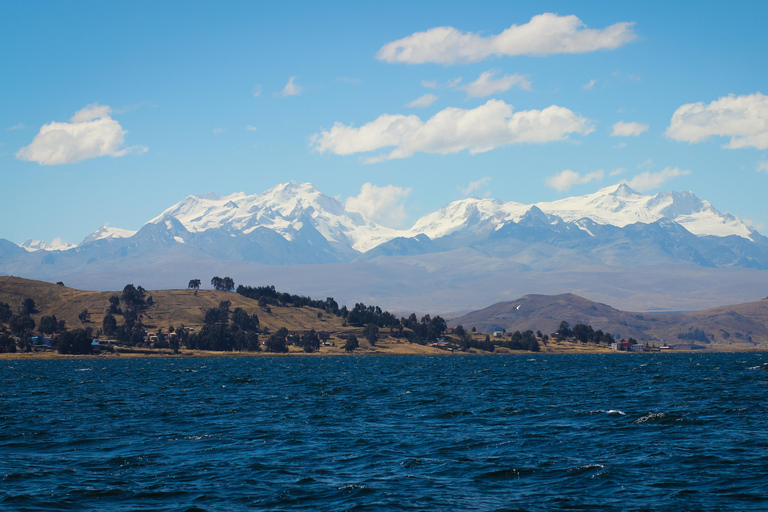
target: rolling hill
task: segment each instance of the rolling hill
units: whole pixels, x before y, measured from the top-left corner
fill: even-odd
[[[547,334],[556,331],[561,321],[567,321],[571,327],[578,323],[591,325],[595,330],[599,329],[626,338],[632,337],[643,343],[667,344],[678,349],[743,350],[766,348],[768,344],[768,300],[719,307],[700,311],[675,314],[667,313],[641,313],[621,311],[604,304],[594,302],[573,294],[565,294],[552,296],[531,294],[512,301],[502,302],[450,320],[449,325],[462,325],[466,328],[475,327],[484,333],[505,329],[509,331],[540,330]],[[703,331],[704,335],[701,339],[680,339],[679,335],[693,337],[696,331]]]

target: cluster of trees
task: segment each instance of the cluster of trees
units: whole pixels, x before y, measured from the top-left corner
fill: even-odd
[[[219,351],[241,351],[256,352],[261,350],[259,338],[259,329],[260,323],[257,314],[250,315],[239,306],[230,312],[231,301],[221,301],[217,307],[208,309],[205,314],[203,328],[197,333],[193,334],[184,340],[187,347],[193,349]]]
[[[307,296],[294,295],[287,293],[277,291],[273,285],[267,286],[259,286],[255,287],[239,285],[236,290],[237,293],[250,299],[258,301],[260,307],[263,308],[270,305],[278,306],[311,307],[324,310],[337,316],[342,314],[337,302],[332,297],[328,297],[324,300],[319,300],[313,299]]]
[[[530,329],[523,332],[518,330],[512,333],[509,340],[505,340],[501,342],[501,346],[514,350],[524,350],[536,352],[540,351],[540,346],[536,336]]]
[[[347,312],[346,307],[342,309],[342,317],[346,319],[347,323],[359,327],[371,324],[381,328],[391,328],[397,326],[399,320],[392,314],[387,311],[383,311],[379,306],[367,306],[363,303],[356,303],[353,309]]]
[[[459,339],[458,347],[462,351],[467,351],[471,348],[473,348],[489,352],[495,352],[495,345],[487,334],[484,340],[476,340],[468,336],[464,336]]]
[[[62,354],[75,354],[80,355],[91,354],[93,351],[93,344],[92,346],[93,334],[91,327],[83,329],[76,329],[62,333],[56,338],[55,347],[58,352]]]
[[[142,319],[147,310],[155,304],[153,299],[141,285],[137,287],[132,284],[128,284],[124,288],[121,295],[114,295],[110,297],[108,311],[102,322],[102,332],[107,336],[114,337],[122,344],[130,346],[138,345],[144,342],[145,331]],[[123,316],[123,324],[118,327],[115,315]]]
[[[29,298],[25,298],[15,313],[10,304],[0,302],[0,323],[7,323],[12,335],[19,338],[23,349],[29,349],[32,333],[36,326],[35,322],[31,317],[31,315],[38,312],[37,307],[33,299]],[[0,351],[7,352],[16,352],[16,345],[13,337],[4,334],[3,340],[0,344],[1,346]]]
[[[595,331],[590,325],[586,325],[582,323],[577,323],[572,329],[567,321],[562,321],[557,331],[558,337],[561,338],[574,337],[582,343],[609,344],[615,341],[614,337],[609,333],[605,333],[601,330]]]
[[[235,288],[235,284],[233,278],[227,277],[221,278],[216,276],[211,279],[211,284],[215,290],[222,291],[231,291]]]
[[[402,318],[399,322],[402,327],[410,329],[412,332],[409,336],[409,341],[421,344],[425,344],[442,337],[447,328],[447,324],[443,318],[439,316],[431,317],[428,313],[419,320],[414,312],[408,318]],[[462,327],[462,332],[464,337],[468,337]]]

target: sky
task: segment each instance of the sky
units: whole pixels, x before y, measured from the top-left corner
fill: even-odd
[[[768,221],[768,73],[768,1],[527,2],[147,2],[0,2],[0,218],[0,237],[19,243],[29,239],[78,243],[102,225],[134,230],[189,195],[259,193],[288,180],[312,183],[325,194],[385,225],[403,228],[452,201],[472,195],[528,204],[587,194],[622,181],[641,193],[688,189],[722,212],[733,213],[766,233]]]

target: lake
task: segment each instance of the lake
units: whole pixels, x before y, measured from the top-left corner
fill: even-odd
[[[9,360],[0,361],[0,510],[206,510],[483,510],[765,510],[768,506],[768,416],[768,353],[726,354],[657,354],[340,357],[301,357]]]

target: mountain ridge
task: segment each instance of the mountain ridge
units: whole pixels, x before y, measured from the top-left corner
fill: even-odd
[[[396,238],[413,238],[422,234],[434,239],[465,232],[469,236],[486,235],[512,222],[517,223],[533,208],[577,224],[585,218],[598,224],[622,227],[636,223],[650,224],[663,218],[676,222],[695,235],[723,237],[734,235],[754,241],[758,232],[733,215],[720,213],[708,202],[700,199],[691,192],[661,192],[652,196],[639,194],[623,183],[603,188],[595,193],[552,201],[528,204],[487,198],[467,198],[454,201],[416,220],[410,229],[395,229],[377,224],[322,193],[313,184],[291,181],[276,186],[260,194],[248,195],[241,191],[224,197],[211,193],[201,196],[191,195],[168,208],[145,224],[158,224],[171,217],[176,218],[189,232],[196,233],[223,228],[247,234],[260,227],[271,229],[289,241],[302,226],[302,219],[309,222],[331,243],[346,245],[362,254]],[[105,238],[129,238],[137,232],[104,225],[83,240],[81,245]],[[22,245],[28,250],[68,250],[76,246],[58,239],[51,243],[29,240]]]

